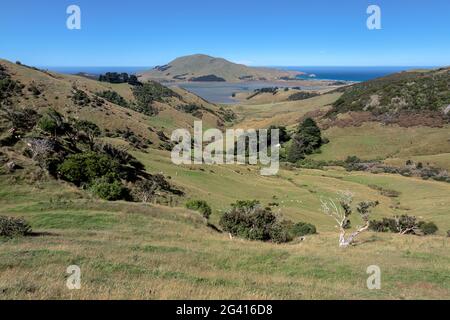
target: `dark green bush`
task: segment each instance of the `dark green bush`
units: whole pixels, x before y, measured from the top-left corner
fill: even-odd
[[[257,200],[253,200],[251,201],[239,201],[231,205],[231,209],[230,209],[224,213],[220,220],[220,225],[224,231],[228,232],[232,235],[251,240],[266,241],[271,241],[277,243],[292,241],[288,228],[283,224],[269,208],[262,208]]]
[[[2,216],[0,216],[0,237],[5,237],[10,238],[22,236],[25,236],[31,233],[31,228],[29,224],[24,219]]]
[[[105,155],[97,154],[92,152],[70,155],[58,168],[61,178],[65,180],[73,183],[78,186],[80,186],[85,183],[90,183],[96,179],[112,173],[118,172],[119,164]]]
[[[212,212],[212,210],[211,208],[206,201],[202,200],[191,200],[186,203],[186,208],[190,209],[191,210],[199,211],[205,219],[209,219],[210,216]]]
[[[49,117],[47,116],[45,116],[41,118],[38,124],[40,129],[46,132],[51,133],[55,132],[57,128],[57,125],[55,121]]]
[[[436,224],[432,222],[422,222],[418,224],[421,231],[422,231],[424,235],[431,235],[435,234],[438,230],[438,228]]]
[[[293,240],[293,236],[290,232],[290,231],[283,222],[277,221],[276,222],[272,224],[270,229],[269,230],[269,235],[272,242],[277,243],[284,243],[289,242]]]
[[[117,176],[111,174],[97,179],[92,183],[90,187],[90,191],[102,199],[109,201],[114,201],[124,199],[126,196],[126,189],[118,178]]]
[[[291,230],[290,230],[293,237],[300,237],[317,233],[316,227],[310,223],[300,222],[292,226]]]
[[[38,127],[43,131],[52,134],[57,134],[64,133],[67,129],[68,131],[68,126],[65,122],[63,116],[56,111],[52,109],[50,109],[41,117],[38,123]]]

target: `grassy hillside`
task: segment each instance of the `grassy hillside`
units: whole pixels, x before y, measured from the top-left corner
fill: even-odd
[[[140,79],[144,81],[149,80],[177,82],[186,81],[225,81],[232,82],[256,80],[277,80],[284,77],[293,78],[300,72],[292,72],[266,68],[254,68],[239,64],[236,64],[221,58],[216,58],[206,55],[198,54],[178,58],[166,65],[157,67],[152,70],[147,71],[140,74]]]
[[[293,177],[293,182],[276,177],[277,188],[254,173],[237,174],[221,181],[223,189],[236,189],[235,184],[255,179],[261,191],[243,186],[240,193],[224,194],[223,199],[213,196],[219,191],[216,177],[199,171],[197,179],[188,179],[189,170],[182,170],[173,180],[190,188],[197,199],[201,196],[214,203],[216,208],[233,199],[255,197],[269,200],[274,192],[291,208],[291,216],[318,223],[320,233],[302,242],[280,245],[234,239],[230,240],[226,234],[221,234],[206,226],[198,213],[176,208],[118,202],[108,203],[89,198],[67,185],[51,181],[31,184],[13,175],[0,180],[0,214],[23,216],[31,222],[36,235],[31,237],[0,241],[0,288],[3,299],[117,299],[121,298],[142,299],[237,299],[427,299],[441,299],[450,295],[449,278],[449,240],[440,236],[423,238],[419,237],[368,233],[362,239],[369,241],[348,251],[337,247],[337,234],[329,220],[318,209],[318,196],[323,193],[329,194],[341,188],[352,188],[361,198],[380,199],[384,209],[392,200],[378,195],[366,185],[375,183],[402,191],[400,203],[429,218],[433,218],[440,227],[450,227],[450,221],[447,215],[449,184],[419,181],[413,185],[408,178],[384,176],[352,175],[340,172],[318,172],[314,171],[282,172],[281,176]],[[70,291],[65,288],[66,267],[73,264],[80,265],[82,272],[82,290]],[[382,269],[382,290],[369,291],[366,287],[366,268],[374,263]],[[219,176],[229,169],[213,167]],[[161,158],[156,157],[149,165],[161,162]],[[301,202],[289,203],[293,198]]]
[[[450,125],[443,128],[432,128],[423,126],[406,128],[395,125],[388,126],[373,122],[364,124],[359,127],[343,127],[345,128],[332,127],[324,131],[324,135],[330,139],[330,143],[322,147],[321,153],[313,156],[314,159],[321,160],[344,160],[350,155],[355,155],[365,160],[394,158],[405,158],[417,156],[422,156],[425,158],[441,154],[448,154],[450,150]]]

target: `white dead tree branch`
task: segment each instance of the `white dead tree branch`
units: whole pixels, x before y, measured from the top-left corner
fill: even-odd
[[[339,241],[339,246],[344,248],[353,244],[358,236],[369,229],[369,209],[379,204],[377,202],[362,202],[358,205],[357,210],[360,214],[364,223],[364,226],[358,226],[356,231],[347,236],[347,232],[346,228],[349,224],[349,217],[352,212],[351,205],[353,201],[353,194],[350,192],[343,192],[339,194],[338,204],[334,199],[321,199],[321,203],[322,211],[327,215],[333,218],[336,222],[340,230]]]
[[[30,139],[27,144],[28,147],[31,152],[32,159],[40,163],[52,152],[54,148],[54,144],[50,140],[44,139]]]

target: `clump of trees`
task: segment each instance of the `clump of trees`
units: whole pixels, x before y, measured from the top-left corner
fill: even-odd
[[[294,163],[305,158],[305,156],[313,153],[317,150],[322,146],[323,142],[321,131],[316,122],[311,118],[306,118],[299,126],[297,131],[293,136],[291,145],[288,152],[288,161]]]
[[[370,221],[370,230],[377,232],[389,232],[396,233],[404,235],[406,234],[415,235],[430,235],[434,234],[439,230],[435,223],[431,222],[420,221],[414,216],[402,215],[400,216],[396,216],[392,218],[384,218],[378,221],[374,220]]]
[[[29,235],[32,231],[31,227],[27,221],[21,218],[10,217],[4,216],[0,216],[0,237],[11,238],[25,236]]]
[[[226,80],[222,78],[212,74],[211,75],[207,75],[203,76],[195,77],[190,78],[189,81],[196,82],[225,82]]]
[[[353,194],[349,192],[340,192],[337,201],[333,199],[321,199],[322,211],[327,215],[334,219],[340,231],[339,238],[339,246],[344,248],[354,244],[358,236],[369,229],[370,225],[369,217],[373,208],[379,205],[379,201],[367,201],[361,202],[356,206],[356,210],[360,216],[363,222],[363,226],[357,226],[356,230],[348,235],[347,234],[347,230],[351,227],[350,218],[354,210],[352,206],[353,200]]]
[[[224,231],[229,233],[231,238],[234,236],[250,240],[269,241],[276,243],[283,243],[291,241],[296,237],[315,233],[316,229],[313,225],[301,223],[295,224],[290,221],[284,220],[279,216],[273,213],[271,209],[262,207],[259,201],[252,200],[250,201],[238,201],[230,206],[232,207],[224,213],[220,220],[220,225]]]
[[[99,81],[104,82],[114,83],[116,84],[123,83],[127,83],[134,86],[143,85],[138,80],[137,76],[133,75],[130,75],[127,73],[108,72],[105,74],[103,74],[99,76]]]
[[[141,86],[137,86],[133,87],[133,93],[137,103],[129,106],[131,109],[149,116],[153,116],[157,114],[158,110],[153,106],[154,101],[163,102],[168,98],[175,97],[182,99],[179,95],[170,89],[154,81],[151,81],[146,83]]]
[[[293,94],[288,97],[288,100],[291,101],[296,101],[308,99],[317,96],[321,95],[320,94],[316,92],[312,92],[302,91]]]

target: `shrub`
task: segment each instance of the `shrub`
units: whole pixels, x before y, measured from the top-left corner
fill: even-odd
[[[271,241],[275,243],[284,243],[289,242],[293,240],[293,237],[289,230],[284,223],[277,221],[276,222],[272,224],[271,228],[269,229],[269,233]]]
[[[301,237],[307,235],[316,234],[317,232],[316,227],[313,225],[309,223],[299,222],[292,226],[290,231],[293,237]]]
[[[29,224],[23,219],[3,216],[0,216],[0,237],[5,237],[10,238],[14,237],[25,236],[31,233],[31,228]]]
[[[47,116],[45,116],[41,118],[38,124],[39,128],[44,131],[50,133],[52,133],[56,131],[57,125],[55,121],[49,117]]]
[[[253,200],[251,201],[239,201],[231,205],[231,209],[230,209],[224,213],[220,220],[220,224],[224,231],[228,232],[232,235],[251,240],[270,241],[278,243],[291,241],[292,239],[285,224],[281,222],[269,208],[262,208],[257,200]]]
[[[212,210],[211,208],[206,201],[202,200],[191,200],[186,203],[186,208],[193,210],[199,211],[205,219],[209,219],[210,216],[212,212]]]
[[[109,175],[97,179],[93,182],[90,188],[90,191],[102,199],[109,201],[114,201],[124,199],[126,194],[126,189],[117,177],[113,175]]]
[[[91,102],[91,100],[88,95],[84,91],[74,88],[73,93],[72,100],[75,105],[82,107],[89,105]]]
[[[431,235],[435,234],[438,230],[438,228],[436,224],[432,222],[422,222],[418,224],[421,231],[422,231],[424,235]]]
[[[58,169],[62,179],[73,183],[79,186],[85,183],[89,183],[96,179],[118,171],[119,165],[116,161],[111,159],[104,155],[100,155],[93,152],[86,153],[83,153],[71,155],[58,167]]]
[[[38,123],[38,126],[41,130],[50,134],[57,134],[64,133],[67,129],[68,131],[68,126],[64,121],[64,120],[63,116],[56,111],[52,109],[51,109],[45,113],[40,119]]]
[[[101,131],[99,127],[94,123],[89,121],[83,120],[75,120],[73,124],[73,126],[77,133],[78,138],[80,138],[80,140],[87,140],[92,147],[94,144],[95,138],[100,136],[101,135]]]

